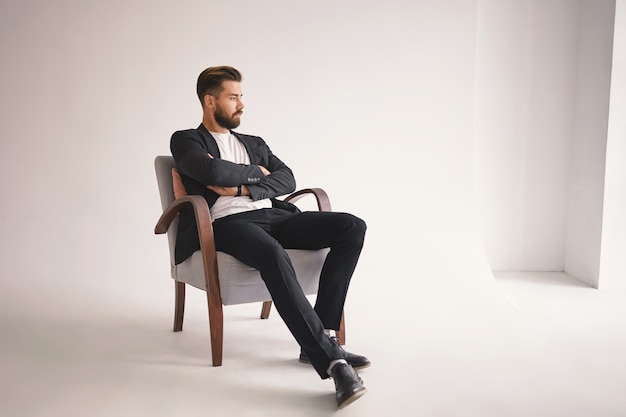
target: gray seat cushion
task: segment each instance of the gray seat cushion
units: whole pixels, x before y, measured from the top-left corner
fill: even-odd
[[[218,271],[222,304],[227,305],[239,304],[260,301],[267,301],[272,300],[258,271],[228,254],[217,251]],[[317,294],[319,275],[329,249],[317,250],[311,250],[287,249],[301,286],[305,294]],[[204,271],[202,263],[202,255],[200,251],[196,251],[193,255],[180,264],[172,266],[172,276],[175,280],[187,283],[202,290],[206,290]]]

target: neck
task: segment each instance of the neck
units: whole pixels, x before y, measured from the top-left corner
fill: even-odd
[[[224,133],[228,133],[229,129],[223,127],[217,123],[213,117],[209,117],[206,113],[203,117],[202,123],[207,130],[213,132]]]

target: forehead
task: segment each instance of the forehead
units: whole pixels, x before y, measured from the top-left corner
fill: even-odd
[[[241,95],[242,91],[240,83],[236,81],[225,81],[221,84],[223,89],[221,95],[224,96],[237,95]]]

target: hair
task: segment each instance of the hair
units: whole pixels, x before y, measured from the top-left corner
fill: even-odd
[[[201,103],[203,103],[203,99],[207,94],[216,97],[218,97],[224,89],[222,83],[225,81],[232,81],[241,82],[242,78],[241,73],[233,67],[227,66],[217,66],[215,67],[210,67],[201,72],[198,78],[197,85],[197,94]]]

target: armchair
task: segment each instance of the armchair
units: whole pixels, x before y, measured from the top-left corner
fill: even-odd
[[[175,299],[174,332],[182,332],[185,301],[186,284],[206,291],[208,308],[212,358],[213,366],[221,366],[223,353],[223,305],[231,305],[254,302],[263,302],[260,317],[266,320],[269,316],[272,303],[271,298],[258,271],[246,265],[230,255],[216,250],[213,235],[212,223],[207,202],[203,197],[195,195],[185,195],[175,199],[174,188],[181,189],[183,184],[176,180],[176,175],[174,159],[170,156],[156,156],[155,167],[163,212],[155,227],[155,234],[167,233],[169,246],[171,275],[175,282]],[[287,249],[289,255],[304,293],[308,295],[317,293],[320,272],[328,250],[303,250]],[[201,249],[183,262],[175,265],[174,256],[179,211],[188,204],[192,205],[196,218]],[[295,202],[307,195],[313,195],[316,199],[319,211],[331,211],[331,206],[327,194],[320,188],[311,188],[298,191],[285,198],[285,201]],[[341,327],[337,333],[340,343],[345,344],[344,318],[342,316]]]

